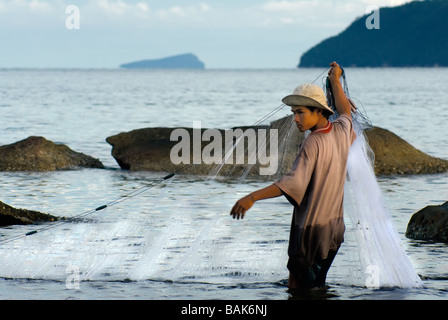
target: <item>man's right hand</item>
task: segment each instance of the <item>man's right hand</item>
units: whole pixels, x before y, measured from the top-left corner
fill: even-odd
[[[236,218],[237,220],[242,219],[243,219],[246,211],[250,209],[253,205],[255,201],[254,201],[252,196],[248,195],[238,200],[232,209],[230,215],[232,215],[234,220]]]

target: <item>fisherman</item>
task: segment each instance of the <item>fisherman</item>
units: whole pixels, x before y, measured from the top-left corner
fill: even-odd
[[[291,95],[286,96],[282,100],[286,105],[290,106],[294,116],[294,121],[301,132],[311,131],[310,135],[304,140],[290,172],[282,178],[271,185],[251,193],[237,201],[230,213],[234,219],[243,219],[247,210],[257,201],[284,195],[294,207],[291,226],[288,253],[289,259],[287,265],[289,272],[288,288],[293,292],[298,289],[324,288],[327,273],[344,238],[345,227],[343,219],[343,197],[349,148],[356,138],[353,128],[351,115],[352,105],[343,90],[340,80],[342,70],[336,62],[332,62],[328,77],[333,93],[335,107],[339,117],[331,123],[328,118],[335,112],[328,106],[323,89],[313,84],[299,85]]]

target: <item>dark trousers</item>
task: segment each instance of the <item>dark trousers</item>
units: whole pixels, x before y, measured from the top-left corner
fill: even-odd
[[[322,288],[326,286],[325,285],[327,274],[334,259],[338,251],[339,250],[331,250],[328,254],[327,258],[316,261],[312,266],[308,267],[302,267],[296,263],[295,263],[293,258],[291,256],[287,266],[292,275],[294,276],[295,284],[302,289]]]

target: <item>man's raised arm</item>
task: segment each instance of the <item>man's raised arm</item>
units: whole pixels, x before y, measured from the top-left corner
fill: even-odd
[[[340,67],[335,61],[330,64],[331,68],[328,74],[335,102],[335,106],[337,111],[340,115],[345,114],[351,117],[352,106],[349,101],[344,92],[340,81],[340,77],[342,73],[342,69]]]

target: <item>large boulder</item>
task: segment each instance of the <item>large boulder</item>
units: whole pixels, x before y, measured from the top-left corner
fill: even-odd
[[[106,140],[112,147],[112,155],[115,159],[122,169],[133,171],[143,171],[176,172],[180,170],[185,174],[208,175],[219,169],[219,174],[227,176],[237,176],[244,173],[247,168],[244,164],[247,163],[247,153],[245,153],[245,160],[241,160],[243,164],[238,164],[236,158],[229,164],[220,165],[220,161],[210,161],[207,163],[202,156],[202,151],[213,142],[213,138],[208,141],[199,140],[192,138],[196,135],[201,137],[207,129],[179,128],[159,128],[149,128],[139,129],[128,132],[124,132],[107,138]],[[174,147],[178,146],[184,142],[186,143],[186,151],[190,151],[187,161],[175,164],[172,158],[172,151]],[[185,133],[184,137],[191,137],[185,141],[180,137],[171,139],[171,134],[176,129],[181,130]],[[234,128],[230,130],[241,129],[241,133],[252,128],[256,133],[258,129],[267,130],[267,127],[246,127],[242,128]],[[220,144],[221,155],[224,156],[226,151],[225,138],[223,138]],[[246,174],[251,175],[258,171],[259,166],[255,163]],[[200,163],[196,164],[194,158],[194,149],[199,150],[200,158]],[[225,130],[212,129],[219,134],[221,137],[225,137]],[[181,155],[183,151],[179,150],[174,154],[177,156]],[[194,145],[198,143],[199,149]]]
[[[170,158],[171,149],[179,142],[170,140],[171,133],[177,128],[145,128],[128,132],[124,132],[107,138],[106,140],[112,147],[112,154],[121,168],[133,171],[143,170],[173,172],[186,166],[185,172],[195,174],[202,174],[207,175],[217,167],[203,163],[189,166],[181,165],[174,165]],[[448,160],[441,159],[432,157],[418,150],[390,131],[377,127],[364,131],[368,141],[375,155],[374,167],[376,175],[413,174],[424,174],[444,172],[448,171]],[[240,127],[244,131],[253,128],[257,134],[259,129],[278,129],[278,160],[278,169],[275,175],[282,175],[291,168],[299,149],[300,145],[304,138],[304,134],[299,131],[289,116],[273,122],[269,126],[261,127]],[[245,171],[244,166],[225,165],[219,175],[236,175]],[[249,175],[258,175],[260,166],[258,164],[250,168]],[[193,134],[193,128],[183,128],[191,138]],[[211,142],[201,141],[201,150]],[[190,150],[194,149],[191,141],[190,141]],[[268,139],[268,145],[267,150],[271,150]],[[222,135],[225,136],[225,131],[221,130]],[[191,156],[190,163],[194,163]],[[201,133],[207,129],[201,129]]]
[[[408,224],[405,236],[411,239],[428,241],[433,242],[439,242],[448,243],[448,201],[441,205],[434,205],[428,206],[415,213],[411,218]]]
[[[371,130],[366,130],[365,132],[370,146],[375,155],[374,168],[376,174],[381,175],[408,174],[428,174],[439,173],[448,171],[448,161],[430,156],[417,149],[404,140],[393,133],[385,129],[374,126]]]
[[[0,201],[0,227],[12,225],[25,225],[32,224],[37,222],[52,221],[56,221],[60,218],[50,215],[46,214],[36,211],[21,209],[17,209],[10,206]]]
[[[68,146],[61,144],[56,144],[42,137],[32,136],[20,141],[9,145],[0,146],[0,171],[49,171],[71,169],[78,167],[97,168],[105,168],[99,160],[87,155],[71,150]]]

